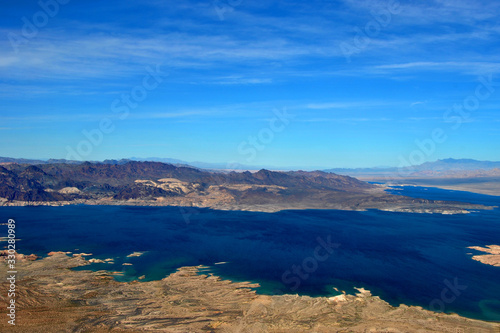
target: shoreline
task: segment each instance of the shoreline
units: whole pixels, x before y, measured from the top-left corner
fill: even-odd
[[[357,179],[369,182],[380,182],[387,186],[413,186],[435,188],[454,191],[470,192],[471,193],[500,197],[500,183],[496,182],[497,186],[493,186],[496,183],[480,182],[481,178],[426,178],[403,178],[396,182],[392,182],[386,179],[373,177],[362,177],[362,176]],[[458,182],[455,184],[445,184],[446,181],[453,181]],[[466,182],[475,180],[477,182]],[[488,184],[491,186],[486,186],[483,184]]]
[[[500,267],[500,245],[488,245],[484,247],[477,246],[473,246],[467,247],[480,253],[472,256],[472,259],[487,265],[495,266]]]
[[[21,305],[17,312],[18,321],[16,326],[31,330],[85,331],[112,330],[120,332],[156,331],[169,332],[236,332],[243,327],[252,332],[297,332],[301,331],[332,332],[402,331],[407,332],[438,332],[462,330],[493,331],[500,329],[500,322],[471,319],[452,313],[438,313],[415,306],[400,305],[395,307],[360,287],[356,295],[342,294],[331,297],[314,297],[285,294],[268,296],[259,294],[252,289],[260,285],[250,282],[234,282],[211,274],[207,275],[200,272],[201,266],[183,267],[160,280],[144,282],[116,282],[109,271],[75,270],[70,268],[88,266],[92,260],[79,255],[70,257],[67,253],[54,252],[40,260],[20,259],[18,263],[19,278],[17,283]],[[5,321],[0,321],[1,331],[11,332]],[[0,296],[1,307],[5,300]]]
[[[164,201],[142,200],[129,200],[125,201],[117,200],[92,200],[77,199],[73,201],[39,201],[35,202],[15,201],[0,201],[0,207],[30,207],[45,206],[56,207],[76,205],[99,206],[126,206],[149,207],[177,207],[180,209],[186,209],[207,208],[215,210],[232,211],[246,211],[272,213],[290,210],[331,210],[354,211],[362,211],[375,210],[388,212],[411,213],[452,215],[459,214],[468,214],[473,211],[482,210],[492,210],[499,207],[475,204],[441,201],[434,203],[422,203],[418,204],[398,203],[385,204],[375,202],[362,205],[348,205],[340,203],[335,204],[329,203],[322,205],[308,203],[280,204],[220,204],[198,205],[186,205],[170,203]]]

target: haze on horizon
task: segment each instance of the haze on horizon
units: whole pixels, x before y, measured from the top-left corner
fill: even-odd
[[[137,157],[168,157],[182,160],[253,165],[335,167],[401,166],[446,158],[471,158],[479,160],[500,160],[500,146],[498,110],[500,106],[500,29],[498,22],[500,2],[484,1],[307,1],[199,1],[165,2],[154,0],[136,1],[80,2],[64,0],[43,0],[39,2],[24,0],[4,3],[0,28],[0,139],[3,144],[0,156],[43,159],[58,158],[97,160]]]

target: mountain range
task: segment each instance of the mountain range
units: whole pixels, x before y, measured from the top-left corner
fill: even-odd
[[[500,162],[486,161],[480,161],[472,159],[458,159],[448,158],[413,166],[400,168],[394,167],[357,168],[336,168],[323,170],[323,171],[358,177],[363,176],[390,176],[392,175],[399,176],[403,175],[408,177],[431,176],[450,176],[463,177],[486,176],[496,176],[500,175]]]
[[[179,166],[188,166],[202,169],[215,170],[257,170],[261,169],[286,170],[284,169],[291,170],[295,168],[278,168],[271,166],[259,165],[261,166],[251,165],[246,165],[238,163],[212,163],[196,161],[190,162],[172,158],[162,158],[156,157],[142,158],[132,157],[118,160],[113,159],[109,159],[102,161],[89,161],[93,163],[114,164],[123,164],[131,161],[146,162],[157,162],[171,164]],[[0,164],[5,163],[32,164],[54,164],[58,163],[75,164],[79,164],[84,163],[84,161],[80,161],[60,159],[49,159],[45,160],[35,159],[0,157]]]
[[[23,164],[8,162],[0,166],[0,205],[55,205],[78,204],[117,205],[142,205],[192,207],[205,207],[217,209],[266,211],[276,211],[286,209],[341,209],[354,210],[377,209],[400,211],[464,213],[466,209],[480,209],[484,206],[411,198],[387,193],[382,186],[374,185],[354,178],[321,171],[272,171],[263,169],[257,172],[216,172],[158,162],[116,161],[105,163],[63,163]]]
[[[257,170],[261,169],[282,170],[297,170],[301,167],[293,167],[279,168],[271,166],[246,165],[238,163],[212,163],[196,161],[190,162],[172,158],[161,158],[157,157],[143,158],[131,157],[131,158],[116,160],[111,159],[102,161],[103,162],[95,161],[91,163],[114,164],[124,164],[131,161],[148,162],[158,162],[176,165],[177,166],[188,166],[196,168],[212,170]],[[500,168],[500,162],[490,161],[482,161],[471,159],[458,159],[448,158],[439,160],[432,162],[426,162],[421,164],[403,168],[411,173],[428,172],[442,172],[455,171],[490,170]],[[349,175],[380,175],[396,173],[401,169],[397,167],[373,167],[371,168],[336,168],[324,169],[321,171]],[[80,164],[85,162],[60,159],[53,159],[43,160],[18,158],[0,157],[0,164],[5,163],[32,164],[36,165],[41,164],[56,164],[60,163],[71,164]],[[309,170],[310,168],[303,168]],[[316,168],[319,170],[323,168]]]

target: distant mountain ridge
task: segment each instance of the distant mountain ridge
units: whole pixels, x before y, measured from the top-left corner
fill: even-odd
[[[125,164],[132,161],[143,162],[157,162],[170,164],[178,166],[187,166],[201,169],[216,170],[257,170],[262,169],[285,170],[296,170],[301,168],[275,168],[268,166],[258,166],[246,165],[238,163],[211,163],[195,161],[194,163],[172,158],[160,158],[156,157],[144,158],[133,157],[119,160],[109,159],[102,161],[92,161],[88,162],[59,159],[40,160],[34,159],[0,157],[0,163],[12,163],[36,165],[45,164],[57,164],[61,163],[68,164],[80,164],[84,163],[103,164],[114,164],[118,165]],[[448,158],[430,162],[426,162],[422,164],[404,168],[414,173],[425,172],[465,171],[482,170],[491,170],[500,168],[500,162],[490,161],[482,161],[471,159],[458,159]],[[337,168],[325,169],[321,171],[341,174],[352,175],[379,174],[377,175],[396,173],[400,169],[396,167],[373,167],[371,168]]]
[[[472,159],[457,159],[449,158],[430,162],[426,162],[422,164],[403,168],[392,167],[370,168],[333,168],[322,171],[353,176],[381,176],[400,175],[402,170],[406,176],[426,176],[437,175],[442,176],[451,175],[469,177],[476,175],[497,175],[498,171],[496,169],[500,169],[500,162],[488,161],[480,161]]]
[[[184,165],[203,169],[216,170],[256,170],[265,168],[266,169],[276,169],[269,166],[255,166],[245,165],[238,163],[213,163],[196,161],[192,162],[189,162],[177,159],[169,158],[156,158],[158,157],[141,158],[131,157],[130,160],[135,161],[139,161],[144,162],[149,161],[165,163],[169,163],[177,165]]]
[[[489,170],[497,168],[500,168],[500,162],[488,161],[480,161],[472,159],[459,159],[447,158],[449,159],[438,160],[434,162],[426,162],[415,168],[419,171],[448,171],[455,170],[453,171],[464,170]]]
[[[46,160],[18,158],[0,157],[0,163],[7,163],[30,164],[34,165],[45,164],[65,163],[66,164],[81,164],[85,162],[88,162],[96,164],[124,164],[131,161],[142,162],[157,162],[171,164],[178,166],[188,166],[202,169],[217,170],[251,170],[270,169],[277,170],[292,169],[290,168],[277,168],[270,166],[254,166],[237,163],[213,163],[196,161],[190,162],[172,158],[160,158],[156,157],[142,158],[132,157],[118,160],[114,159],[107,159],[103,161],[80,161],[60,159],[50,159]]]

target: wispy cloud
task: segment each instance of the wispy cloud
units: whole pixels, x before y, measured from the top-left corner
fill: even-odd
[[[443,71],[472,75],[500,70],[500,62],[492,61],[491,54],[484,54],[484,48],[473,46],[499,39],[500,29],[493,21],[500,3],[488,1],[454,1],[436,0],[432,2],[401,3],[402,10],[380,34],[370,38],[370,42],[359,56],[359,61],[347,67],[339,45],[342,41],[352,41],[355,36],[354,28],[362,28],[373,18],[371,13],[382,10],[388,3],[384,1],[364,1],[345,0],[343,4],[353,10],[347,11],[342,6],[323,3],[306,4],[298,3],[286,9],[282,16],[272,15],[264,9],[270,5],[265,3],[241,5],[222,22],[215,17],[213,3],[186,2],[167,5],[161,1],[151,0],[143,3],[163,14],[169,19],[151,19],[148,25],[124,29],[112,22],[104,23],[68,21],[72,29],[55,26],[46,28],[27,45],[21,46],[18,54],[13,53],[7,40],[0,41],[0,75],[11,82],[47,82],[55,86],[26,90],[27,94],[64,93],[64,86],[70,80],[73,84],[71,91],[78,91],[78,86],[84,86],[83,95],[91,90],[107,93],[107,89],[99,90],[102,86],[123,82],[123,78],[134,78],[143,73],[146,66],[162,63],[172,75],[169,80],[196,84],[239,85],[268,84],[290,80],[303,76],[357,76],[372,75],[398,79],[403,75],[414,75],[418,70]],[[439,62],[428,50],[437,46],[441,49]],[[19,28],[3,27],[0,32],[4,36],[10,32],[19,33]],[[266,76],[255,76],[257,70],[266,72]],[[350,23],[340,25],[338,17]],[[441,26],[452,23],[458,26]],[[88,85],[90,80],[97,85]]]
[[[203,116],[212,116],[215,114],[211,108],[210,110],[191,110],[183,111],[161,112],[149,112],[135,113],[130,115],[130,119],[166,119],[187,118]]]
[[[411,62],[409,63],[405,63],[391,64],[375,66],[374,69],[379,70],[420,70],[443,71],[449,71],[473,74],[498,72],[500,69],[500,62]]]
[[[497,2],[485,0],[470,1],[464,0],[435,0],[431,1],[405,2],[399,2],[402,9],[398,16],[403,19],[397,24],[405,24],[410,25],[421,24],[448,23],[473,24],[477,22],[491,19],[495,20],[500,4]],[[344,0],[343,2],[353,9],[363,13],[372,10],[379,10],[384,8],[392,2],[388,1],[353,0]]]
[[[394,119],[383,117],[370,117],[348,118],[344,118],[338,117],[340,118],[308,118],[300,120],[298,121],[316,123],[316,122],[320,123],[327,122],[346,123],[367,122],[381,122],[394,121]]]
[[[400,104],[400,102],[390,101],[362,101],[358,102],[337,102],[315,103],[311,103],[304,106],[308,109],[318,110],[337,109],[343,109],[362,108],[380,106],[387,106],[391,105]]]
[[[376,22],[373,15],[385,9],[389,0],[291,1],[244,1],[220,20],[211,1],[195,1],[167,2],[159,0],[145,0],[140,2],[71,2],[46,26],[15,53],[6,37],[9,32],[21,34],[22,16],[33,17],[32,7],[20,2],[10,2],[16,13],[0,23],[0,118],[3,137],[21,144],[35,144],[58,129],[63,137],[73,129],[76,136],[84,126],[97,126],[103,117],[117,120],[110,107],[113,100],[134,92],[147,74],[146,67],[160,64],[166,76],[161,86],[150,92],[140,107],[134,108],[113,134],[113,150],[120,149],[122,140],[137,146],[167,139],[163,126],[180,130],[168,140],[181,151],[197,150],[203,155],[203,148],[184,144],[197,136],[209,139],[211,147],[227,146],[232,132],[234,141],[245,135],[238,127],[267,126],[274,110],[286,107],[296,123],[282,137],[313,131],[315,135],[303,138],[304,146],[315,146],[320,141],[327,146],[332,136],[347,137],[355,131],[357,138],[352,146],[364,140],[368,146],[381,138],[384,151],[397,151],[402,136],[423,135],[442,122],[442,113],[474,92],[478,75],[500,71],[500,29],[498,21],[500,2],[488,0],[451,0],[401,1],[401,11],[377,33],[369,34],[368,43],[347,62],[339,45],[344,42],[354,43],[370,22]],[[495,128],[498,105],[497,91],[467,120],[477,122],[469,127]],[[462,134],[449,140],[467,140],[467,126],[461,126]],[[127,129],[140,133],[142,142],[131,138]],[[32,126],[36,130],[16,134],[21,126]],[[288,149],[297,157],[301,148],[288,145]],[[102,147],[102,155],[111,152],[105,143]],[[63,145],[60,154],[66,153]]]
[[[228,77],[212,80],[214,81],[209,81],[207,82],[212,84],[231,85],[238,85],[259,84],[269,84],[273,82],[273,79],[269,78],[258,78],[242,77],[238,77],[234,76],[232,77]]]
[[[412,102],[410,105],[410,107],[415,107],[413,106],[421,105],[426,103],[426,101],[415,101],[417,102]]]

